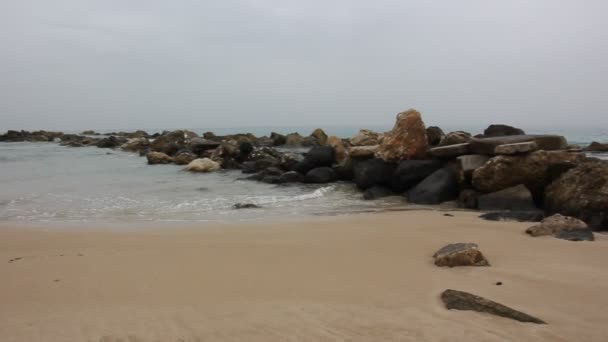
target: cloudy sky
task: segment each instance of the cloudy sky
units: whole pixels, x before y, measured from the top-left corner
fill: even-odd
[[[0,0],[0,128],[85,129],[316,125],[375,125],[393,122],[396,112],[412,107],[421,111],[427,124],[466,126],[502,122],[522,126],[608,126],[608,0],[462,0],[456,1],[360,0],[179,0]]]

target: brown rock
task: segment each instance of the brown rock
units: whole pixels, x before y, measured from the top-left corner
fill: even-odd
[[[316,128],[311,134],[311,136],[315,138],[317,141],[320,146],[326,145],[328,137],[326,133],[320,128]]]
[[[549,217],[545,218],[538,224],[526,229],[526,233],[534,237],[539,236],[550,235],[554,235],[564,230],[576,230],[583,229],[587,231],[588,227],[586,223],[574,217],[564,216],[560,214],[556,214]]]
[[[334,149],[335,153],[335,158],[338,163],[339,163],[343,162],[346,158],[347,156],[347,152],[343,142],[342,139],[336,136],[330,136],[327,140],[326,144]]]
[[[435,259],[434,263],[438,266],[446,266],[450,267],[461,266],[489,266],[489,263],[479,250],[477,244],[473,243],[456,243],[454,244],[450,244],[437,251],[433,256]]]
[[[386,161],[394,161],[414,159],[424,159],[427,153],[428,145],[425,126],[423,121],[419,112],[413,109],[398,114],[396,122],[392,130],[386,134],[381,144],[376,156]]]
[[[366,146],[379,145],[379,141],[380,135],[377,133],[370,130],[361,129],[358,134],[349,139],[349,141],[352,146]]]
[[[585,151],[594,152],[608,152],[608,143],[601,143],[593,141],[589,146],[585,148]]]
[[[537,150],[538,146],[534,140],[530,142],[526,142],[509,144],[500,145],[496,147],[494,152],[495,154],[510,155],[532,152]]]
[[[472,139],[471,134],[463,131],[457,131],[455,132],[451,132],[446,135],[441,141],[439,145],[440,146],[446,146],[466,143],[470,142]]]
[[[349,154],[351,158],[358,159],[365,159],[372,158],[378,150],[379,149],[379,145],[374,145],[372,146],[353,146],[348,149]]]
[[[151,152],[146,155],[149,164],[153,165],[154,164],[166,164],[171,163],[173,162],[173,158],[172,158],[166,154],[161,152]]]
[[[285,142],[284,144],[288,146],[301,146],[302,144],[302,136],[298,133],[291,133],[285,136]]]

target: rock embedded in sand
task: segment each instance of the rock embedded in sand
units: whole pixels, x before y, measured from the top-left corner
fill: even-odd
[[[489,262],[487,260],[479,250],[477,244],[473,243],[457,243],[451,244],[445,246],[436,252],[433,256],[435,265],[443,267],[445,266],[449,267],[464,266],[489,266]]]
[[[535,210],[536,208],[531,192],[527,189],[525,185],[519,184],[519,185],[488,194],[483,194],[478,197],[478,209],[486,211],[495,210],[514,210],[524,211]]]
[[[527,229],[526,228],[526,233],[534,237],[548,235],[554,235],[564,230],[589,230],[587,224],[581,220],[573,217],[565,216],[559,214],[555,214],[544,219],[538,224]]]
[[[480,215],[479,217],[486,220],[493,221],[506,221],[529,222],[540,222],[544,217],[544,212],[538,209],[531,211],[505,211],[491,212]]]
[[[538,318],[534,317],[501,304],[466,292],[448,289],[441,294],[441,298],[447,309],[451,310],[453,309],[458,310],[482,312],[511,319],[525,323],[546,324],[546,323]]]
[[[412,159],[424,159],[427,153],[428,145],[425,126],[423,121],[419,112],[413,109],[397,114],[396,123],[391,131],[386,134],[376,154],[377,157],[387,161],[396,161]]]
[[[173,158],[164,153],[160,152],[148,152],[146,156],[148,163],[148,164],[152,165],[157,164],[168,164],[173,162]]]
[[[200,158],[194,160],[187,165],[184,169],[185,171],[196,172],[212,172],[220,170],[220,164],[208,158]]]

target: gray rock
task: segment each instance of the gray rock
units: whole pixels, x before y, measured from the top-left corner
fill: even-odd
[[[535,210],[536,208],[531,192],[523,184],[519,185],[488,194],[480,195],[478,198],[478,209],[486,211],[503,210]]]
[[[478,245],[474,243],[457,243],[451,244],[445,246],[436,252],[433,256],[435,265],[440,266],[454,267],[457,266],[489,266],[489,262],[478,249]]]
[[[589,229],[565,229],[558,232],[554,235],[556,238],[565,240],[574,241],[595,241],[593,232]]]
[[[446,146],[458,144],[468,143],[472,138],[470,133],[462,131],[458,131],[454,132],[451,132],[446,135],[441,141],[439,145],[440,146]]]
[[[478,207],[478,201],[479,193],[476,191],[472,189],[464,189],[459,193],[458,200],[459,207],[469,209],[477,209]]]
[[[449,159],[468,154],[470,153],[470,143],[462,143],[458,144],[444,146],[434,147],[429,150],[430,154],[435,157],[445,159]]]
[[[233,205],[233,209],[246,209],[257,208],[261,208],[261,207],[255,204],[251,203],[237,203]]]
[[[458,180],[454,172],[449,168],[443,168],[434,172],[413,188],[407,193],[407,197],[410,203],[425,204],[437,204],[457,198],[459,190]]]
[[[554,235],[558,233],[563,230],[588,230],[588,227],[586,223],[574,217],[564,216],[560,214],[556,214],[543,219],[539,224],[526,229],[526,233],[532,236]]]
[[[509,144],[500,145],[496,147],[494,152],[495,154],[510,155],[526,153],[538,150],[538,146],[534,140],[529,142],[525,142]]]
[[[441,298],[447,309],[451,310],[453,309],[458,310],[482,312],[515,320],[526,323],[547,324],[544,321],[496,302],[465,292],[448,289],[441,294]]]
[[[311,170],[305,175],[304,180],[305,183],[313,183],[320,184],[333,182],[337,180],[336,172],[330,167],[324,166],[326,167],[321,167],[315,168]]]
[[[505,136],[485,138],[473,138],[470,143],[471,152],[475,154],[486,154],[490,155],[494,154],[497,146],[502,145],[526,142],[536,142],[538,148],[546,151],[559,150],[568,150],[568,144],[566,140],[563,136],[555,135],[513,135],[511,136]]]
[[[431,174],[442,167],[443,165],[442,161],[432,160],[407,160],[399,163],[392,176],[391,185],[394,192],[404,192],[423,180]]]
[[[478,168],[482,166],[489,160],[489,156],[483,155],[463,155],[456,158],[460,161],[463,172],[471,172]]]

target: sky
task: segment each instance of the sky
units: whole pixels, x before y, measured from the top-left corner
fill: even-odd
[[[420,111],[426,124],[452,127],[504,123],[522,127],[605,127],[608,132],[608,1],[602,0],[434,0],[380,0],[376,1],[342,0],[180,0],[0,0],[0,129],[53,129],[57,130],[268,126],[381,125],[394,123],[396,113],[413,107]]]

